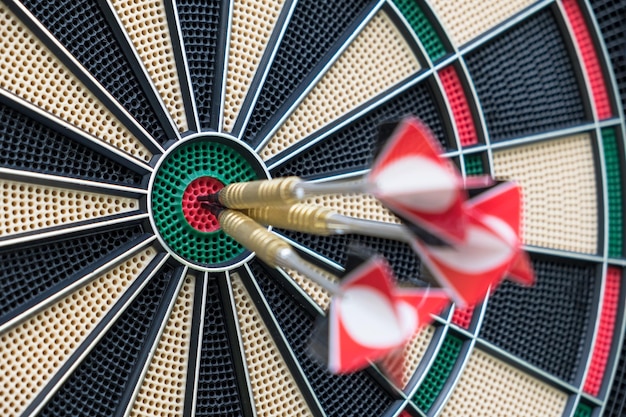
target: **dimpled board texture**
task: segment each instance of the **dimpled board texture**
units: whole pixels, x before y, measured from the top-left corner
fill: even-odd
[[[592,309],[596,298],[595,291],[595,283],[598,273],[596,265],[568,262],[564,260],[531,256],[537,280],[533,287],[523,287],[510,281],[504,281],[489,300],[479,335],[482,338],[567,382],[573,383],[580,367],[585,365],[586,356],[583,352],[588,332],[593,324],[591,317]]]
[[[131,409],[130,417],[141,417],[145,416],[172,417],[182,415],[187,371],[193,309],[193,299],[195,278],[190,275],[184,278],[184,282],[176,300],[159,341],[140,389]]]
[[[599,227],[600,227],[596,173],[592,140],[588,133],[574,136],[534,143],[493,152],[493,174],[498,178],[515,180],[521,185],[523,213],[522,226],[522,237],[524,244],[593,254],[598,252]]]
[[[110,254],[123,247],[143,234],[143,229],[139,226],[126,226],[125,227],[93,233],[88,236],[64,236],[55,240],[29,246],[25,248],[7,248],[0,250],[0,291],[3,295],[0,299],[0,317],[43,296],[51,289],[58,285],[70,281],[75,277],[83,276],[92,271],[95,265],[111,256]]]
[[[615,327],[619,306],[619,302],[621,275],[621,269],[614,267],[608,267],[605,279],[605,284],[601,308],[599,316],[599,322],[596,337],[594,341],[592,358],[588,368],[584,386],[584,391],[594,396],[598,396],[606,375],[606,366],[610,359],[612,346],[616,329]]]
[[[142,176],[107,157],[66,137],[61,134],[38,123],[34,120],[10,108],[0,104],[0,166],[11,169],[24,170],[45,174],[56,175],[117,184],[137,186],[141,184]]]
[[[360,15],[374,2],[370,0],[330,0],[323,2],[315,0],[300,0],[297,4],[282,40],[244,134],[244,140],[249,143],[254,143],[260,130],[267,127],[269,119],[274,116],[290,95],[307,77],[314,73],[313,69],[321,62],[325,55],[339,47],[337,44],[342,36],[349,33],[350,26],[356,23]]]
[[[448,100],[454,119],[460,144],[464,147],[475,145],[479,142],[473,116],[470,109],[467,95],[462,86],[457,70],[454,66],[449,66],[439,71],[439,77]]]
[[[342,215],[367,220],[390,223],[400,223],[400,220],[395,216],[374,197],[368,194],[346,193],[344,194],[327,194],[309,198],[303,201],[303,204],[314,205],[326,208]]]
[[[605,43],[616,80],[623,107],[626,107],[626,53],[624,50],[624,44],[626,44],[626,32],[624,29],[624,17],[626,14],[626,2],[619,0],[591,0],[589,2]]]
[[[286,364],[272,338],[257,309],[237,274],[232,274],[232,283],[238,321],[241,337],[245,351],[249,377],[257,413],[264,416],[285,415],[305,417],[310,416],[311,412],[306,403],[303,396],[288,369]]]
[[[113,415],[127,405],[119,402],[123,394],[130,387],[126,385],[132,382],[131,374],[136,371],[136,367],[142,367],[147,358],[138,356],[148,351],[148,336],[152,326],[158,326],[157,311],[164,300],[163,295],[174,274],[170,268],[166,267],[150,280],[135,299],[116,321],[100,342],[63,384],[59,391],[45,407],[40,415],[44,417],[67,417],[81,415]]]
[[[499,0],[487,2],[479,0],[474,0],[459,2],[454,2],[443,0],[433,0],[431,3],[434,11],[446,29],[447,33],[457,45],[462,45],[482,34],[486,32],[535,2],[535,0]]]
[[[231,24],[231,33],[229,47],[228,65],[225,90],[223,127],[225,131],[231,131],[257,70],[283,7],[285,0],[238,0],[232,2],[233,12]]]
[[[401,388],[406,388],[425,355],[433,339],[435,332],[435,326],[428,325],[417,332],[403,347],[397,356],[383,359],[382,364],[394,377],[394,381],[398,381]]]
[[[582,103],[583,94],[579,90],[574,70],[573,59],[569,54],[553,12],[547,9],[518,24],[504,34],[479,47],[465,56],[466,63],[485,117],[487,130],[492,141],[544,132],[572,126],[587,120]]]
[[[419,259],[411,247],[407,243],[360,235],[322,236],[317,236],[304,233],[282,230],[276,230],[281,234],[297,242],[303,246],[316,252],[326,257],[339,264],[345,264],[347,257],[346,248],[352,242],[366,247],[371,250],[384,256],[389,262],[397,279],[404,282],[408,281],[415,284],[421,283],[419,277],[421,276]]]
[[[152,156],[148,149],[135,138],[105,107],[32,32],[6,6],[0,6],[0,57],[0,70],[3,76],[0,80],[0,87],[5,89],[36,106],[47,111],[103,141],[141,160],[148,161]]]
[[[74,0],[70,2],[59,0],[23,0],[22,2],[70,52],[158,142],[163,143],[168,139],[145,95],[133,70],[99,7],[94,7],[92,2],[85,0]]]
[[[448,380],[462,348],[463,342],[460,338],[451,334],[447,334],[426,376],[420,386],[413,399],[414,403],[424,412],[428,412],[442,391],[445,384]]]
[[[330,304],[331,298],[331,294],[323,287],[300,272],[289,269],[285,271],[289,276],[300,288],[306,292],[309,297],[319,306],[324,310],[327,310]],[[317,271],[331,281],[335,282],[337,281],[337,277],[320,268],[313,266]]]
[[[209,275],[207,285],[207,291],[202,332],[202,341],[200,355],[199,374],[195,415],[199,417],[208,417],[218,415],[242,416],[241,400],[237,384],[235,367],[231,349],[231,340],[226,328],[224,307],[219,290],[217,279],[223,279],[222,277]]]
[[[420,66],[416,56],[400,31],[386,12],[380,10],[350,44],[328,71],[297,107],[262,150],[260,154],[263,159],[269,159],[352,110],[420,70]]]
[[[218,44],[221,29],[221,0],[179,0],[176,5],[178,12],[182,35],[192,87],[198,111],[200,127],[205,130],[215,126],[211,126],[211,119],[213,108],[213,99],[214,89],[220,87],[216,83],[216,64]]]
[[[109,0],[116,12],[164,103],[167,109],[181,132],[189,130],[182,101],[181,88],[178,73],[168,26],[164,3],[160,1],[130,0]]]
[[[590,0],[590,5],[608,51],[623,107],[626,107],[626,53],[624,49],[626,42],[626,32],[624,28],[624,15],[626,15],[626,2],[619,0]],[[617,367],[614,379],[605,408],[605,417],[622,417],[626,411],[626,343],[619,353]]]
[[[0,179],[0,211],[6,214],[0,222],[0,237],[12,236],[31,231],[44,229],[62,225],[67,225],[91,219],[95,219],[122,213],[127,213],[137,209],[139,205],[138,201],[130,198],[116,197],[104,194],[86,192],[50,186],[46,186],[24,182],[13,181]]]
[[[440,415],[446,417],[470,416],[478,417],[561,417],[564,411],[568,395],[548,385],[479,349],[474,349],[456,387]]]
[[[297,155],[288,161],[272,170],[272,177],[281,176],[297,175],[305,178],[316,178],[340,174],[368,168],[374,157],[380,125],[385,122],[397,120],[408,115],[415,115],[425,122],[445,149],[449,147],[443,125],[443,117],[439,112],[435,96],[429,85],[421,83],[410,88],[367,113],[357,120],[346,125],[317,144]]]
[[[20,415],[31,400],[59,370],[81,343],[85,341],[96,325],[111,309],[115,302],[134,281],[155,255],[154,249],[149,248],[70,294],[3,335],[0,339],[0,382],[4,386],[10,382],[11,388],[2,394],[2,414],[9,417]],[[30,335],[25,341],[23,335]]]
[[[260,287],[273,313],[313,390],[327,415],[343,415],[347,409],[354,415],[372,416],[381,415],[391,404],[393,397],[385,391],[364,371],[340,376],[331,374],[323,364],[311,358],[308,349],[308,339],[314,326],[315,318],[300,307],[294,298],[278,285],[273,277],[269,277],[258,260],[251,263],[253,275]],[[341,396],[325,395],[326,392],[350,392],[350,395]]]

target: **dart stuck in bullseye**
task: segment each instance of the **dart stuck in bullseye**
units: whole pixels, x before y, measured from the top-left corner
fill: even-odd
[[[399,122],[376,157],[369,172],[359,180],[319,182],[309,182],[293,177],[228,184],[217,193],[198,197],[199,201],[216,215],[224,231],[270,266],[297,270],[333,294],[325,324],[318,327],[313,337],[316,355],[326,360],[333,373],[353,372],[395,354],[424,326],[452,302],[462,307],[479,303],[507,276],[524,285],[533,285],[535,277],[528,256],[523,252],[521,240],[521,189],[515,182],[497,182],[487,177],[464,180],[451,162],[444,158],[438,143],[425,125],[413,117]],[[330,280],[313,265],[301,258],[288,242],[268,230],[265,225],[320,235],[357,234],[404,241],[412,247],[440,288],[400,288],[383,258],[375,254],[348,271],[339,283]],[[402,224],[378,222],[344,216],[322,207],[302,204],[301,201],[312,196],[343,193],[365,193],[373,196],[401,220]],[[395,370],[387,370],[391,376]]]
[[[459,242],[463,240],[466,220],[466,214],[462,207],[462,203],[466,197],[463,180],[450,162],[441,156],[442,150],[425,125],[416,119],[408,118],[400,123],[375,160],[369,173],[360,180],[348,180],[319,183],[303,181],[298,177],[288,177],[229,184],[215,194],[199,197],[200,201],[235,209],[246,209],[288,206],[313,196],[335,193],[364,193],[373,195],[395,214],[412,224],[433,234],[448,242]]]

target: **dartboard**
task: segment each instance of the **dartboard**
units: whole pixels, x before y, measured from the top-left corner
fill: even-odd
[[[626,60],[626,3],[618,0],[502,0],[454,2],[442,0],[80,0],[72,1],[4,0],[0,7],[0,413],[5,416],[468,416],[621,416],[625,412],[626,364],[623,357],[625,240],[624,231]],[[317,182],[356,178],[366,174],[379,144],[380,125],[411,115],[421,119],[434,133],[446,155],[465,177],[485,175],[519,182],[523,193],[523,241],[538,279],[532,288],[506,281],[484,303],[466,308],[450,307],[404,346],[405,360],[398,379],[388,377],[381,362],[347,375],[335,375],[310,352],[310,334],[326,313],[331,295],[297,271],[270,268],[220,229],[218,221],[196,201],[232,182],[291,176]],[[276,228],[271,231],[289,242],[302,257],[322,269],[341,277],[351,241],[384,256],[403,285],[430,285],[417,255],[404,242],[356,235],[320,236]],[[349,216],[384,222],[398,221],[377,200],[365,194],[328,194],[306,201]]]

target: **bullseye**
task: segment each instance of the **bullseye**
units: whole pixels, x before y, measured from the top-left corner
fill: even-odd
[[[170,147],[156,165],[150,184],[148,204],[150,220],[164,248],[178,260],[195,269],[221,271],[237,267],[254,255],[224,232],[215,216],[198,201],[198,197],[214,194],[228,184],[269,178],[268,174],[263,163],[253,150],[230,136],[213,133],[190,136]]]
[[[210,176],[204,176],[195,179],[187,186],[183,194],[182,201],[182,206],[183,214],[188,223],[195,229],[201,232],[213,232],[219,230],[220,226],[218,220],[215,215],[211,213],[208,209],[202,207],[200,202],[197,200],[198,196],[206,195],[216,193],[225,186],[220,181]]]

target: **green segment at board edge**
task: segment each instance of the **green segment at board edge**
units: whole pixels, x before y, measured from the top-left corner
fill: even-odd
[[[624,171],[626,167],[620,167],[619,149],[615,129],[611,128],[605,128],[601,130],[607,180],[608,198],[609,230],[609,243],[608,256],[618,258],[623,256],[623,242],[624,238],[623,217],[622,192]]]
[[[418,5],[415,0],[393,0],[395,4],[419,39],[430,58],[433,62],[441,58],[447,54],[443,43],[422,10]]]
[[[448,334],[445,338],[443,343],[425,378],[413,398],[413,401],[421,411],[428,412],[443,389],[451,373],[459,355],[463,344],[462,340],[454,335]]]

